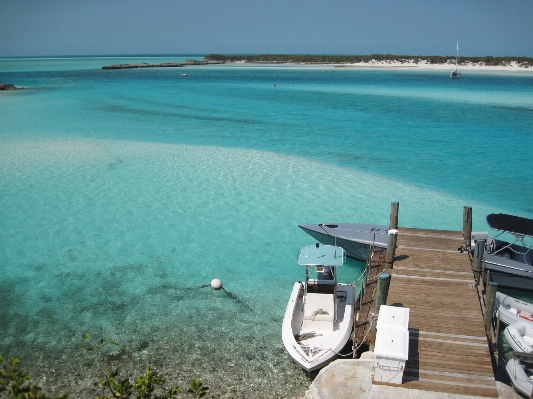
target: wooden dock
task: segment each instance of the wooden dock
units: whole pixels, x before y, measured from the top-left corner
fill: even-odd
[[[399,228],[393,269],[388,271],[391,277],[386,304],[390,306],[399,306],[410,308],[409,332],[409,355],[401,387],[424,390],[489,397],[498,397],[493,370],[493,365],[483,319],[478,291],[473,284],[474,280],[469,254],[458,250],[464,243],[463,232]],[[361,309],[354,334],[355,340],[360,342],[365,341],[374,306],[373,302],[376,282],[375,275],[384,270],[383,253],[370,266],[365,296],[361,302]]]

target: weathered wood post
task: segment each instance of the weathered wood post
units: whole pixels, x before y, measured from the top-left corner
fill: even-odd
[[[379,314],[380,307],[386,303],[386,302],[390,280],[390,275],[387,273],[382,273],[378,275],[377,288],[374,311],[375,314]]]
[[[498,284],[495,282],[491,281],[486,284],[485,303],[485,310],[484,319],[486,331],[489,336],[493,335],[492,334],[492,324],[494,311],[494,307],[497,290]]]
[[[375,296],[374,316],[379,314],[380,307],[386,303],[390,281],[390,275],[387,273],[382,273],[378,275],[376,298]],[[370,351],[374,351],[376,332],[377,319],[372,324],[371,328]]]
[[[388,232],[388,241],[385,259],[385,270],[389,270],[393,268],[393,263],[394,261],[396,244],[397,240],[398,230],[394,229],[389,229]]]
[[[470,207],[464,206],[463,215],[463,224],[462,231],[465,242],[468,248],[470,248],[471,244],[472,222],[472,208]]]
[[[474,251],[473,260],[474,277],[475,277],[476,284],[479,284],[480,278],[482,271],[482,264],[484,256],[484,249],[486,241],[487,240],[478,240],[475,247]]]
[[[399,206],[399,202],[393,202],[391,203],[391,207],[390,220],[389,229],[397,229],[398,227],[398,218]]]

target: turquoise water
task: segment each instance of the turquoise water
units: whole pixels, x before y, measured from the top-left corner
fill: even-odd
[[[26,87],[20,91],[0,93],[0,308],[0,354],[19,357],[41,385],[54,392],[70,392],[73,397],[92,397],[91,373],[84,368],[83,332],[119,341],[117,361],[125,370],[142,371],[148,363],[181,385],[194,376],[200,377],[218,397],[288,398],[304,392],[311,379],[286,356],[281,339],[281,322],[292,283],[303,278],[303,270],[296,265],[297,249],[314,241],[296,226],[300,223],[343,221],[387,224],[391,201],[400,201],[400,226],[461,230],[463,205],[472,205],[474,230],[486,230],[486,213],[503,212],[533,218],[533,173],[529,161],[533,140],[533,73],[464,73],[461,80],[452,80],[439,71],[224,65],[172,69],[102,70],[101,66],[114,63],[177,61],[193,57],[106,58],[0,59],[0,81]],[[341,280],[349,283],[359,277],[364,265],[351,259],[342,269]],[[208,283],[218,277],[239,302],[219,291],[197,287]]]

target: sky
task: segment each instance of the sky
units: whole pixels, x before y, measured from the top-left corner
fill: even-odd
[[[459,36],[461,56],[533,56],[533,0],[0,0],[0,57],[26,56],[161,54],[328,54],[361,55],[377,53],[403,55],[455,55],[456,41]]]

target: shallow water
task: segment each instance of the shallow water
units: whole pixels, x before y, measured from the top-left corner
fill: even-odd
[[[6,116],[0,126],[0,286],[0,354],[19,357],[44,388],[85,398],[92,396],[91,373],[82,367],[86,356],[81,335],[87,332],[98,338],[110,336],[120,343],[115,361],[126,370],[141,372],[148,363],[180,384],[197,375],[220,397],[288,398],[305,391],[311,379],[288,358],[281,341],[281,322],[292,283],[303,278],[303,270],[296,265],[297,249],[314,241],[296,226],[301,223],[341,221],[387,224],[391,201],[400,201],[400,225],[460,230],[463,205],[473,206],[474,230],[487,230],[484,215],[499,211],[533,218],[531,168],[527,167],[533,136],[533,77],[466,73],[459,82],[437,72],[219,66],[140,70],[100,70],[99,65],[138,60],[81,58],[62,60],[0,59],[1,80],[26,89],[0,94],[0,113]],[[351,259],[341,270],[341,281],[356,281],[364,265]],[[219,277],[239,301],[221,292],[199,287]]]

